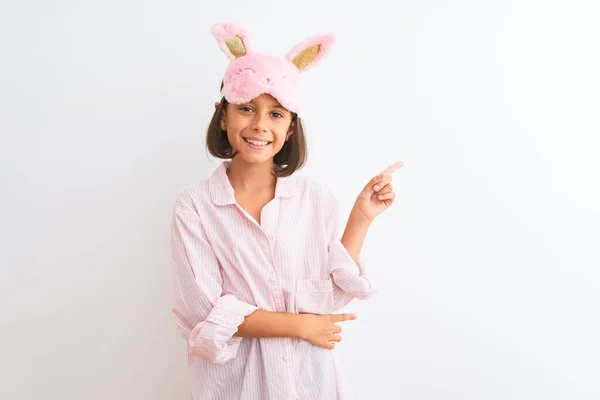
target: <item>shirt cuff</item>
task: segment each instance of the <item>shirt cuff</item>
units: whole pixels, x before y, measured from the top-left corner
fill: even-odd
[[[241,301],[236,298],[232,295],[224,295],[216,302],[215,306],[206,319],[207,322],[211,322],[229,330],[233,330],[231,337],[236,332],[238,327],[243,323],[245,317],[257,310],[257,307]]]
[[[215,305],[207,317],[206,320],[196,326],[191,332],[189,340],[189,356],[188,360],[191,364],[192,355],[197,355],[201,358],[220,364],[222,364],[236,356],[240,344],[243,338],[234,336],[246,316],[251,314],[259,308],[239,300],[234,295],[225,295],[218,299]]]
[[[335,240],[330,243],[329,252],[330,274],[335,282],[342,290],[359,298],[364,299],[372,297],[377,292],[377,285],[376,280],[369,271],[361,259],[357,264],[339,240]]]

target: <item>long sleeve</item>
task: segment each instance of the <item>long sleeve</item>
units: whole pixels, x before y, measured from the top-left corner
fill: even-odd
[[[254,312],[258,307],[242,301],[229,294],[222,295],[222,278],[218,261],[210,245],[207,241],[198,214],[180,193],[174,209],[171,227],[171,246],[173,270],[173,310],[179,331],[188,343],[189,357],[196,356],[215,363],[222,364],[236,356],[242,338],[233,336],[246,317]]]
[[[377,283],[375,277],[369,273],[362,261],[358,263],[354,261],[352,257],[345,248],[341,241],[342,232],[340,228],[339,211],[339,206],[336,198],[332,195],[330,203],[330,208],[329,219],[327,225],[327,234],[329,238],[328,250],[330,274],[334,283],[334,299],[335,309],[337,310],[345,306],[354,298],[363,299],[367,299],[373,296],[377,291]]]

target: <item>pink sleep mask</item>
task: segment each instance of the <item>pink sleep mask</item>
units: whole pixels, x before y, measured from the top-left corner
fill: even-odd
[[[269,94],[276,98],[282,106],[292,112],[299,113],[302,101],[302,93],[300,85],[300,74],[317,65],[329,51],[335,39],[332,34],[322,34],[309,37],[291,49],[285,57],[261,54],[254,52],[245,29],[237,24],[226,22],[219,22],[211,27],[211,32],[216,39],[221,49],[231,61],[226,70],[221,95],[229,102],[233,104],[247,103],[262,94]]]

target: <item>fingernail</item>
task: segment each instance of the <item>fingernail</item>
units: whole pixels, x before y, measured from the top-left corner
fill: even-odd
[[[375,185],[374,188],[375,191],[379,191],[380,190],[380,186],[379,185]]]

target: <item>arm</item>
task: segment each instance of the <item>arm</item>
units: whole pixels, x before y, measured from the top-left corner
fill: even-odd
[[[303,338],[302,329],[304,325],[302,322],[303,315],[299,314],[266,311],[262,310],[258,310],[245,318],[243,323],[239,326],[235,336],[250,338]]]
[[[190,358],[194,355],[213,362],[221,364],[235,357],[242,338],[233,336],[246,316],[251,314],[257,309],[254,305],[244,302],[229,294],[222,295],[222,278],[218,261],[205,237],[199,218],[183,191],[177,200],[173,214],[171,229],[171,243],[173,274],[173,310],[180,333],[188,341],[188,351]]]
[[[357,264],[360,263],[360,253],[371,222],[360,213],[353,209],[349,218],[343,235],[341,241],[345,248]]]
[[[355,298],[364,299],[372,297],[377,292],[377,284],[375,278],[369,274],[360,259],[360,252],[370,225],[369,221],[361,214],[353,209],[342,237],[339,232],[338,226],[339,222],[339,206],[336,198],[331,194],[329,206],[331,211],[327,225],[327,234],[330,239],[328,249],[330,274],[334,282],[334,305],[336,310],[342,308]]]
[[[335,290],[334,297],[335,302],[338,307],[343,307],[351,300],[352,296],[363,299],[371,297],[376,291],[376,282],[366,271],[360,259],[360,252],[370,225],[374,218],[392,205],[396,196],[391,183],[393,173],[403,166],[403,162],[399,161],[391,165],[370,180],[360,193],[353,207],[339,247],[335,241],[331,241],[329,251],[330,255],[331,275],[339,290]],[[340,290],[351,296],[344,296]]]
[[[335,323],[356,319],[356,315],[352,314],[327,314],[323,315],[311,314],[296,314],[272,312],[258,310],[245,318],[245,322],[240,326],[236,335],[244,337],[290,337],[304,340],[316,346],[332,350],[335,346],[335,342],[340,342],[341,338],[339,334],[342,329]]]

